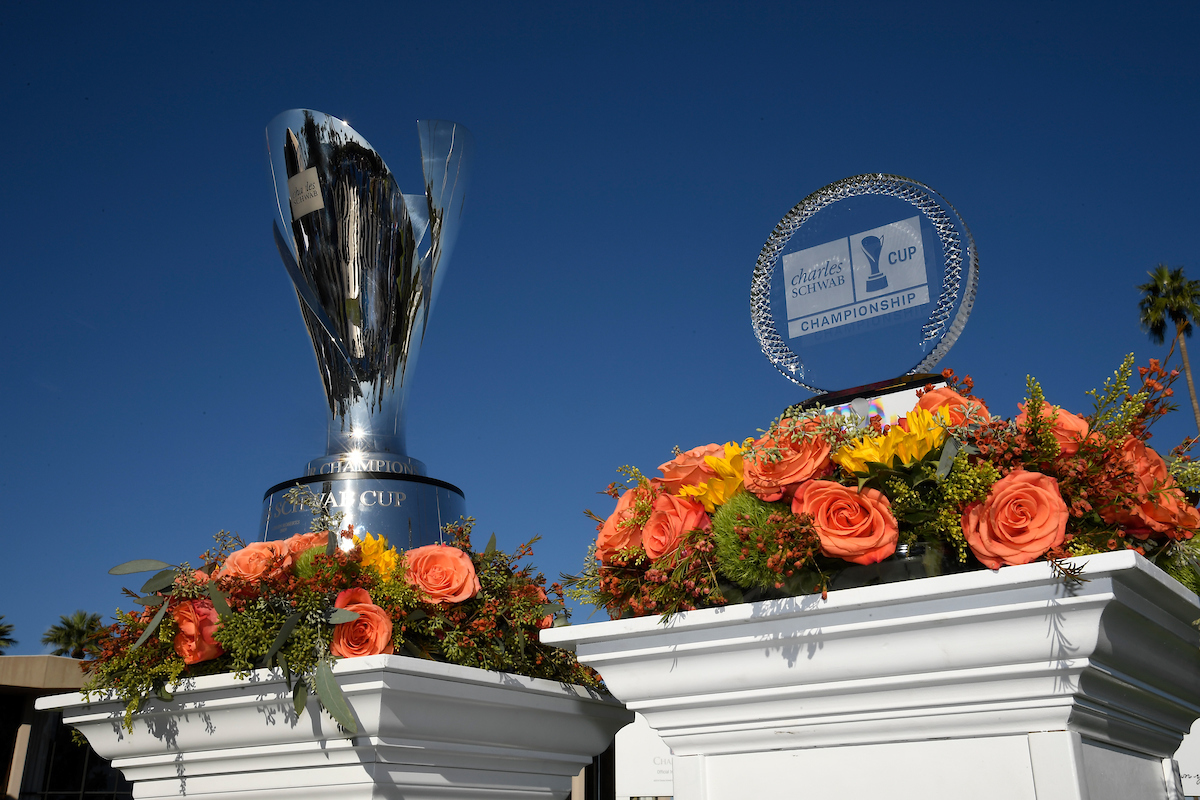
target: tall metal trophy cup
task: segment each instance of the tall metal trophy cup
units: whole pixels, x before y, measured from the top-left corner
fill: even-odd
[[[404,412],[406,396],[434,301],[458,233],[473,142],[468,131],[453,121],[418,121],[425,193],[404,195],[380,155],[344,121],[320,112],[298,109],[281,113],[267,127],[268,149],[278,203],[275,241],[295,289],[324,386],[329,412],[326,454],[309,462],[304,475],[273,486],[264,496],[261,538],[278,539],[309,530],[309,509],[289,502],[286,495],[295,486],[307,487],[331,514],[342,513],[342,525],[384,536],[394,545],[407,548],[440,541],[441,526],[457,520],[465,511],[464,496],[459,488],[428,476],[424,465],[406,454]]]

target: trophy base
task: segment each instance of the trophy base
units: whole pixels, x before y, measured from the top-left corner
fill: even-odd
[[[307,506],[290,503],[285,496],[294,486],[306,487],[320,498],[330,514],[343,513],[341,528],[353,524],[356,532],[366,532],[386,538],[391,545],[403,550],[443,542],[442,527],[465,516],[465,500],[461,489],[446,482],[420,475],[400,475],[384,472],[343,472],[302,477],[278,484],[265,492],[259,540],[278,540],[309,531],[312,515]]]

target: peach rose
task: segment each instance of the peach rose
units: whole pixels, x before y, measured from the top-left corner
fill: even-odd
[[[1018,469],[997,481],[984,501],[971,504],[965,511],[962,520],[963,533],[971,550],[978,560],[991,569],[998,569],[1003,565],[1017,565],[1031,562],[1053,548],[1064,544],[1068,509],[1059,491],[1057,480],[1047,475]]]
[[[329,536],[329,531],[321,531],[294,535],[283,542],[289,552],[294,556],[314,547],[327,547]]]
[[[394,653],[392,639],[393,624],[390,615],[382,608],[372,603],[368,592],[360,588],[350,588],[338,594],[334,606],[360,614],[357,620],[336,624],[330,646],[331,653],[342,658]]]
[[[635,487],[626,491],[619,499],[615,510],[604,523],[597,538],[596,553],[601,563],[608,564],[616,553],[624,549],[640,546],[642,542],[642,528],[632,523],[633,509],[639,488]]]
[[[657,467],[663,474],[662,484],[670,494],[677,494],[683,485],[698,485],[704,483],[715,476],[715,471],[704,462],[706,456],[726,457],[723,445],[711,444],[705,446],[694,448],[679,455],[674,459]]]
[[[643,545],[649,558],[657,559],[678,549],[684,533],[696,529],[707,531],[711,528],[711,521],[702,504],[692,499],[663,494],[656,499],[653,512],[647,521],[642,534]]]
[[[967,422],[980,423],[987,423],[990,419],[990,414],[981,401],[966,398],[953,390],[946,387],[940,387],[925,393],[918,401],[917,406],[932,413],[941,408],[946,408],[949,418],[949,425],[956,426]]]
[[[831,481],[812,480],[798,487],[792,500],[792,510],[796,515],[805,514],[811,515],[824,555],[863,565],[876,563],[894,553],[898,539],[898,525],[890,509],[890,503],[886,496],[874,489],[856,490]]]
[[[230,554],[218,572],[216,577],[237,578],[249,582],[277,576],[291,567],[293,557],[284,542],[279,541],[253,542]]]
[[[406,581],[424,591],[430,602],[446,604],[463,602],[473,597],[482,589],[470,557],[460,549],[447,545],[427,545],[403,553],[407,562]]]
[[[225,653],[222,646],[213,639],[213,633],[219,626],[219,617],[210,599],[200,598],[182,602],[172,609],[171,613],[179,629],[173,640],[174,651],[189,665],[213,659]]]
[[[1077,453],[1082,442],[1088,437],[1089,425],[1083,417],[1064,410],[1059,407],[1043,404],[1040,410],[1040,417],[1047,420],[1056,412],[1056,416],[1052,424],[1051,433],[1059,445],[1061,455],[1071,456]],[[1019,404],[1020,413],[1016,418],[1017,425],[1024,428],[1028,422],[1028,416],[1025,409],[1025,403]]]
[[[743,459],[743,481],[746,489],[768,503],[791,497],[800,483],[826,474],[832,466],[830,443],[814,432],[818,423],[811,419],[799,426],[789,419],[781,422],[774,436],[768,434],[755,441],[751,449],[755,457]]]

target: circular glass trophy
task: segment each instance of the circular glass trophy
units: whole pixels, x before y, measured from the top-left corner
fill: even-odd
[[[815,393],[833,392],[930,371],[952,346],[963,329],[975,299],[979,261],[970,231],[951,205],[931,188],[907,178],[882,173],[850,177],[820,189],[795,206],[776,226],[757,259],[751,290],[752,323],[764,353],[781,373],[800,386]]]

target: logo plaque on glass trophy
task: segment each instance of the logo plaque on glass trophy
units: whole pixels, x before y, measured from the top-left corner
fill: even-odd
[[[427,475],[424,464],[406,454],[404,404],[436,294],[455,242],[462,213],[473,142],[467,129],[450,121],[417,122],[425,186],[423,194],[403,194],[381,156],[344,121],[320,112],[298,109],[281,113],[267,126],[267,144],[278,204],[275,241],[299,300],[301,313],[311,339],[329,408],[326,454],[309,462],[304,475],[274,486],[265,493],[260,538],[279,539],[309,530],[309,509],[289,503],[285,495],[295,486],[308,487],[330,513],[342,513],[342,524],[385,537],[395,546],[408,548],[440,541],[442,526],[458,519],[466,510],[461,489]]]
[[[882,173],[851,177],[820,189],[795,206],[776,226],[759,255],[752,279],[751,308],[753,327],[765,355],[785,377],[820,396],[804,403],[830,406],[937,379],[929,373],[959,337],[973,306],[978,278],[978,259],[972,235],[954,208],[931,188],[907,178]]]

